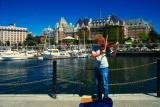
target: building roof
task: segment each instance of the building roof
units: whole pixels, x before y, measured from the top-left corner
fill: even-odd
[[[88,18],[84,18],[84,19],[79,18],[76,24],[76,25],[79,24],[79,26],[88,26],[89,20]]]
[[[135,19],[127,20],[126,19],[125,24],[131,26],[149,26],[149,24],[145,21],[143,19],[137,18],[139,19]]]
[[[63,24],[68,25],[68,24],[66,20],[64,17],[61,17],[60,21],[59,19],[59,24]]]
[[[116,16],[114,15],[112,15],[104,18],[94,19],[92,22],[92,24],[96,23],[100,23],[111,24],[117,24],[122,25],[123,23],[123,21]]]
[[[16,27],[16,25],[14,24],[10,24],[7,26],[0,26],[0,29],[5,30],[20,30],[27,31],[29,29],[22,27]]]

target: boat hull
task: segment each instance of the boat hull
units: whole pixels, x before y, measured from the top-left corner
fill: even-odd
[[[1,58],[0,56],[0,61],[7,61],[18,60],[22,60],[30,58],[28,57],[6,57],[2,56]]]

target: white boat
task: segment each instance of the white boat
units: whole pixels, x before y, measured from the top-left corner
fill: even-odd
[[[77,58],[87,58],[89,55],[86,50],[85,39],[85,31],[84,34],[84,43],[81,48],[80,44],[78,47],[80,48],[78,50],[74,50],[72,55]]]
[[[81,50],[73,50],[71,53],[72,57],[79,58],[86,58],[90,55],[83,49],[79,49]]]
[[[8,50],[3,50],[1,51],[0,52],[0,60],[3,61],[17,60],[21,60],[26,59],[34,58],[34,54],[28,54],[27,52],[23,52]]]
[[[87,58],[89,55],[87,53],[83,53],[79,52],[78,54],[77,52],[77,57],[80,58]]]
[[[65,51],[60,51],[57,49],[48,49],[48,50],[43,52],[43,59],[59,59],[70,58],[70,54]]]
[[[60,58],[70,58],[72,56],[66,51],[60,51]]]
[[[0,60],[2,61],[6,61],[17,60],[21,60],[28,59],[28,57],[16,55],[7,55],[3,56],[0,56]]]

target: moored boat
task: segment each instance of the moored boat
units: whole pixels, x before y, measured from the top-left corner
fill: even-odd
[[[46,60],[51,59],[59,59],[70,58],[70,54],[65,51],[60,51],[57,49],[48,49],[48,50],[43,52],[43,59],[48,59]]]
[[[27,52],[23,52],[8,50],[4,50],[0,52],[0,61],[4,61],[17,60],[22,60],[27,59],[34,58],[35,55],[33,54],[28,54]]]

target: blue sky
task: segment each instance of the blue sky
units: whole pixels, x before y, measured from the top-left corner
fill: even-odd
[[[79,17],[80,18],[99,18],[100,16],[100,8],[103,17],[113,14],[116,15],[122,19],[127,19],[142,18],[147,21],[155,27],[156,31],[160,32],[160,0],[0,0],[0,25],[7,25],[11,23],[15,23],[17,26],[22,27],[26,27],[30,30],[29,31],[36,35],[40,34],[43,28],[49,26],[54,27],[56,22],[60,19],[61,16],[64,16],[68,22],[76,23]]]

